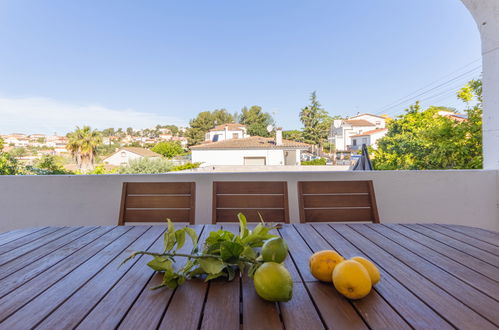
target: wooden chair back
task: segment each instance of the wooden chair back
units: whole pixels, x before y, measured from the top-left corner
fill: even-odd
[[[127,222],[158,222],[165,223],[168,218],[173,222],[188,222],[194,225],[195,217],[195,182],[124,182],[123,187],[119,220],[119,225],[123,225]]]
[[[286,182],[264,181],[260,182],[248,181],[225,181],[221,182],[213,182],[213,207],[212,222],[238,222],[237,213],[243,213],[249,222],[259,222],[260,218],[258,214],[260,214],[265,222],[289,222],[289,214],[287,184]]]
[[[300,214],[300,223],[310,222],[367,222],[380,223],[379,218],[372,181],[304,181],[298,183],[299,202]]]

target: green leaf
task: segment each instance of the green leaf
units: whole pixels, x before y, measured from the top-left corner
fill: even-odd
[[[240,227],[240,238],[243,238],[247,236],[249,232],[248,228],[247,227],[247,220],[243,213],[238,213],[237,218],[238,216]]]
[[[222,242],[220,245],[220,255],[223,261],[230,263],[237,263],[238,260],[241,253],[244,249],[244,247],[240,244],[233,242]]]
[[[176,245],[176,250],[181,249],[183,246],[185,242],[185,233],[184,229],[180,229],[176,231],[175,232],[175,238],[177,246]]]
[[[185,227],[184,230],[190,237],[194,247],[195,246],[197,245],[197,234],[195,230],[189,227]]]
[[[249,259],[253,260],[254,259],[257,257],[257,254],[255,250],[249,246],[245,246],[243,251],[241,252],[240,256]]]
[[[147,265],[156,271],[160,271],[160,272],[164,271],[168,271],[173,272],[173,268],[172,261],[167,257],[156,256],[154,259],[150,261]]]
[[[165,252],[171,250],[175,244],[176,240],[175,239],[175,231],[174,226],[170,219],[167,219],[168,223],[168,228],[164,235],[164,248]]]
[[[226,265],[221,260],[214,258],[202,258],[198,260],[201,267],[206,273],[211,274],[215,274],[219,273],[224,269]]]
[[[227,276],[228,275],[224,272],[218,272],[220,273],[212,274],[208,275],[205,280],[205,282],[209,281],[210,280],[218,278],[223,276]]]

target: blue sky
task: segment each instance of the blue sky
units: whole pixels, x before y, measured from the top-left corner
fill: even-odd
[[[395,101],[431,83],[435,87],[461,75],[449,83],[422,96],[424,105],[439,104],[464,108],[454,97],[454,90],[467,79],[479,76],[480,43],[478,31],[471,16],[459,0],[360,0],[344,1],[320,0],[298,1],[283,0],[225,1],[131,1],[1,0],[0,5],[0,133],[19,132],[65,133],[78,125],[89,124],[97,128],[130,126],[138,128],[161,124],[185,124],[200,111],[225,108],[234,113],[244,106],[261,105],[267,112],[274,112],[278,124],[286,129],[301,128],[297,113],[307,104],[310,92],[316,90],[320,101],[332,115],[353,115],[358,112],[398,114],[415,99]],[[398,103],[402,105],[389,108],[385,106]]]

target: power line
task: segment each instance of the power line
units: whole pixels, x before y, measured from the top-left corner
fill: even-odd
[[[407,97],[405,98],[401,101],[395,104],[385,107],[382,108],[375,113],[378,114],[384,113],[389,110],[404,104],[410,101],[418,98],[442,87],[447,85],[452,82],[467,75],[480,69],[481,69],[481,66],[478,66],[457,76],[449,80],[434,87],[416,95],[411,97]],[[412,95],[413,93],[409,94]]]
[[[455,70],[450,73],[447,74],[428,84],[423,87],[418,89],[395,101],[385,106],[381,107],[378,111],[390,107],[394,104],[399,102],[407,98],[412,96],[417,93],[433,85],[450,76],[464,69],[481,60],[481,58],[478,58]]]

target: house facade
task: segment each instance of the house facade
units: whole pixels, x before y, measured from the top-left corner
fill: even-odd
[[[136,147],[125,147],[118,150],[118,151],[103,160],[104,164],[112,165],[117,166],[126,165],[131,160],[147,157],[145,158],[159,158],[163,157],[159,154],[147,149]]]
[[[191,147],[192,155],[192,162],[200,162],[202,167],[220,165],[231,165],[235,166],[244,165],[300,165],[301,152],[309,149],[311,145],[299,142],[291,141],[282,139],[282,131],[278,130],[276,134],[276,138],[269,138],[256,136],[243,138],[233,138],[216,142],[210,142]]]
[[[240,139],[250,137],[247,133],[247,129],[245,125],[236,123],[227,123],[229,124],[224,124],[216,126],[206,133],[205,137],[205,141],[215,142],[233,139]]]
[[[362,134],[366,134],[366,132],[371,132],[375,131],[376,136],[374,138],[378,139],[386,134],[386,130],[381,131],[381,129],[385,129],[386,125],[386,119],[385,117],[369,114],[362,114],[343,120],[335,120],[331,127],[328,139],[330,143],[334,144],[337,152],[348,152],[357,150],[357,146],[353,145],[352,137],[360,138],[362,142]],[[372,139],[369,137],[363,137],[366,141]],[[359,140],[355,138],[355,143],[359,143]]]
[[[388,130],[387,128],[379,128],[381,129],[376,129],[359,134],[351,136],[352,143],[349,149],[353,151],[359,150],[362,146],[362,144],[366,144],[366,146],[370,146],[377,150],[377,141],[381,138],[385,136]]]

